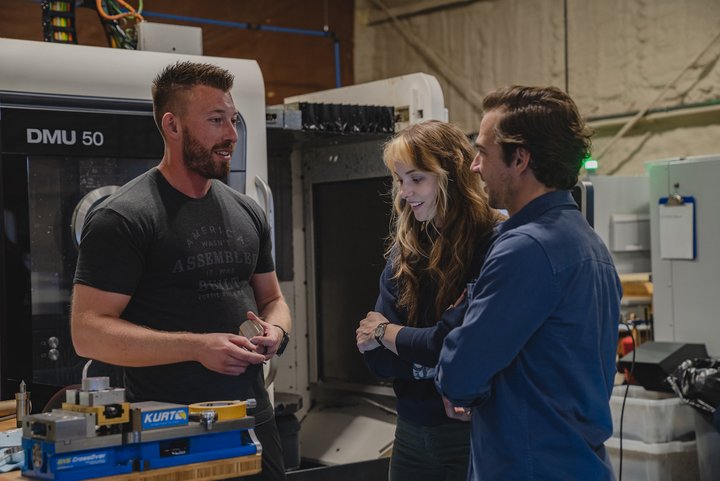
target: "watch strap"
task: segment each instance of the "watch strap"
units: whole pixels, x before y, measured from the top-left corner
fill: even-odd
[[[281,326],[276,324],[273,324],[274,326],[279,328],[283,332],[283,336],[279,346],[276,352],[276,356],[281,356],[285,350],[289,342],[289,335],[287,331]]]

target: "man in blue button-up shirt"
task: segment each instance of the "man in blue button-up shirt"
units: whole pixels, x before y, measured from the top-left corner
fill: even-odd
[[[486,481],[541,480],[607,481],[615,478],[602,443],[613,433],[609,400],[614,380],[621,286],[608,250],[580,213],[569,192],[576,182],[580,166],[590,147],[590,134],[571,99],[557,88],[508,87],[489,94],[484,101],[484,112],[476,143],[478,152],[471,168],[482,176],[492,207],[506,209],[510,217],[500,227],[479,278],[468,290],[469,305],[463,325],[447,335],[440,357],[436,382],[440,391],[450,402],[449,415],[454,415],[453,405],[470,408],[472,427],[472,457],[469,479]]]

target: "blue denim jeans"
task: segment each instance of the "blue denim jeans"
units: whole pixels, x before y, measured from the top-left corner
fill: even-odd
[[[389,481],[466,481],[467,475],[470,451],[470,423],[449,422],[438,426],[425,426],[417,425],[402,419],[398,418],[389,472]]]

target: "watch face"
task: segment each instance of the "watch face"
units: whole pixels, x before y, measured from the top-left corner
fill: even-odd
[[[377,343],[383,348],[385,348],[384,344],[383,344],[382,340],[385,334],[386,327],[388,324],[388,322],[383,322],[376,327],[374,331],[374,337]]]
[[[380,324],[375,328],[374,332],[374,336],[377,338],[380,338],[384,336],[385,328],[386,325],[384,324]]]
[[[380,324],[375,328],[374,335],[377,341],[381,344],[382,344],[381,339],[384,337],[387,325],[389,324],[388,322],[384,322]]]

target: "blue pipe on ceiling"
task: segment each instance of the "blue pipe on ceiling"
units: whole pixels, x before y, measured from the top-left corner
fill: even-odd
[[[143,17],[158,18],[177,21],[202,24],[214,25],[233,28],[264,31],[293,34],[318,37],[325,37],[333,39],[334,54],[335,76],[336,87],[341,87],[340,56],[340,47],[339,42],[335,34],[331,31],[281,27],[243,22],[226,21],[199,17],[194,17],[143,10],[142,13]]]

